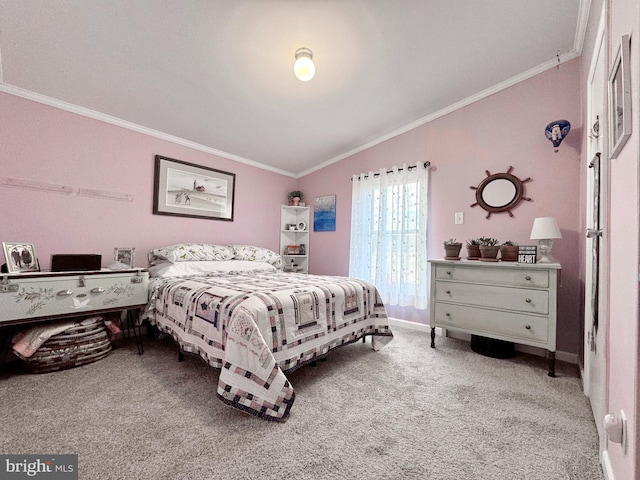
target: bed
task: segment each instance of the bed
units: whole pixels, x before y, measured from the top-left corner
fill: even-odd
[[[150,300],[144,318],[161,331],[171,335],[183,352],[196,354],[213,367],[220,369],[217,391],[218,398],[230,406],[266,420],[285,422],[288,418],[295,399],[295,391],[285,374],[326,356],[330,350],[371,336],[373,349],[377,351],[393,339],[384,305],[375,286],[368,282],[353,278],[284,272],[282,268],[282,257],[271,250],[253,246],[240,245],[179,244],[152,250],[149,254],[150,270]]]

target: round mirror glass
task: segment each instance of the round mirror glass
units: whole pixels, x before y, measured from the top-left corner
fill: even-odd
[[[516,185],[508,179],[500,178],[496,178],[485,185],[481,193],[482,199],[488,207],[499,208],[504,207],[510,204],[515,198],[517,194],[517,190]]]

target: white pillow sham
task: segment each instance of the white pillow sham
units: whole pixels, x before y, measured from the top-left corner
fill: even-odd
[[[182,243],[154,249],[149,252],[148,259],[151,265],[159,264],[167,262],[175,263],[189,261],[220,261],[233,259],[235,253],[232,247],[228,246],[207,244],[189,243]]]
[[[276,272],[277,268],[269,263],[257,261],[237,260],[221,260],[219,261],[183,261],[175,263],[167,262],[154,265],[149,268],[149,273],[150,277],[161,278],[185,276],[197,276],[221,274],[227,274],[233,272]]]

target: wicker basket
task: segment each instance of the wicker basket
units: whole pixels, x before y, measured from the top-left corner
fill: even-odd
[[[77,325],[59,334],[53,336],[43,343],[33,355],[25,359],[25,363],[27,370],[33,373],[45,373],[72,368],[94,362],[107,356],[111,349],[111,343],[101,317],[97,322],[86,325]]]

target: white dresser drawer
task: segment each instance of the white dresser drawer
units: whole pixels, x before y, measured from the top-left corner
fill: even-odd
[[[435,277],[439,280],[449,280],[473,283],[492,284],[496,285],[515,286],[538,288],[547,288],[549,285],[549,275],[547,271],[543,270],[537,270],[525,269],[521,267],[487,269],[462,265],[434,265],[435,269]]]
[[[545,290],[536,290],[520,288],[475,284],[467,284],[454,282],[436,281],[435,290],[435,301],[442,301],[512,310],[527,313],[547,314],[549,310],[549,293]]]
[[[58,274],[45,273],[28,275],[3,276],[0,286],[0,323],[18,320],[36,319],[41,317],[86,314],[99,311],[123,309],[127,307],[143,305],[148,302],[148,272],[136,271],[125,272]]]
[[[436,321],[439,326],[452,328],[472,333],[513,341],[518,343],[523,342],[532,345],[538,344],[542,347],[546,347],[549,335],[547,318],[488,309],[476,308],[450,304],[436,303],[435,308]]]

